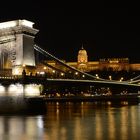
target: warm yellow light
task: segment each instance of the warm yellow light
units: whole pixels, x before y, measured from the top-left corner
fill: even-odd
[[[58,93],[55,94],[57,95],[55,96],[60,97],[60,94]]]
[[[12,69],[12,75],[22,75],[23,68],[21,67],[23,66],[14,66]]]
[[[112,80],[112,76],[110,74],[109,79],[110,80]]]
[[[78,72],[74,73],[77,75],[78,75]]]
[[[98,77],[98,74],[94,75],[97,77]]]
[[[61,76],[64,76],[64,73],[61,73]]]
[[[19,73],[19,69],[15,69],[14,74],[15,75],[19,75],[20,71]]]
[[[122,80],[125,78],[121,77],[121,81]]]
[[[44,75],[46,73],[43,71],[39,73],[42,75]]]
[[[124,79],[122,76],[120,79],[120,81],[121,83]]]
[[[0,95],[5,95],[5,87],[2,85],[0,85]]]
[[[23,96],[23,85],[19,84],[11,84],[8,88],[8,95],[11,96]]]
[[[41,130],[43,130],[44,124],[43,117],[42,116],[38,116],[37,119],[37,125],[40,129],[41,127]]]
[[[116,60],[111,61],[110,59],[109,63],[120,63],[118,62],[120,61]]]
[[[85,76],[86,75],[82,75],[83,79]]]
[[[24,64],[21,66],[25,67],[27,65]]]
[[[30,84],[25,86],[25,91],[24,89],[25,93],[25,96],[40,96],[40,91],[41,93],[40,88],[40,86],[35,84]]]
[[[97,76],[97,79],[99,79],[99,76]]]
[[[13,94],[15,93],[17,89],[16,85],[12,84],[11,84],[8,89],[9,94],[10,93],[14,93]]]
[[[45,67],[42,69],[46,70],[48,68]]]
[[[54,73],[55,73],[55,70],[51,71]]]

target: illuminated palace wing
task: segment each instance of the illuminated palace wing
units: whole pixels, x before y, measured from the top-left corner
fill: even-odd
[[[116,84],[127,85],[136,86],[140,86],[140,85],[131,83],[132,82],[126,81],[120,81],[122,82],[115,80],[109,80],[100,78],[96,76],[94,76],[85,72],[79,70],[66,64],[66,63],[62,61],[48,52],[39,47],[40,46],[35,45],[34,48],[36,50],[47,57],[49,56],[51,58],[57,62],[61,64],[65,67],[69,68],[74,71],[78,73],[82,74],[94,80],[92,81],[96,83],[101,83]],[[92,82],[88,80],[84,80],[84,82],[88,81],[86,82]],[[72,79],[75,81],[77,80]],[[51,80],[55,80],[55,79],[53,79]],[[59,79],[56,79],[56,81],[57,80]],[[80,81],[82,81],[81,79]]]
[[[74,71],[84,75],[88,77],[93,79],[97,79],[97,77],[92,75],[79,70],[75,68],[68,65],[59,59],[48,52],[44,50],[37,45],[35,45],[34,48],[36,50],[45,56],[47,56],[51,57],[51,58],[65,67],[66,67]],[[106,79],[98,78],[98,80],[104,80]]]

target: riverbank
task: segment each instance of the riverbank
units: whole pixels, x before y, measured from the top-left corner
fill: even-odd
[[[100,95],[96,96],[86,96],[88,97],[84,96],[79,96],[63,97],[44,97],[44,100],[47,102],[65,102],[69,101],[76,102],[87,101],[91,102],[98,101],[111,101],[115,102],[122,101],[137,102],[140,102],[140,95],[138,94],[133,94],[123,95],[117,94],[119,95],[115,95],[105,96],[102,95],[98,96]]]
[[[0,114],[27,114],[31,113],[29,114],[44,114],[42,113],[46,112],[46,101],[45,103],[44,98],[40,97],[30,97],[14,96],[1,96],[0,99]]]

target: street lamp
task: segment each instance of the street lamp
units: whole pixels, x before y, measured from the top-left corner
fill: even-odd
[[[98,77],[98,74],[95,74],[96,77]]]
[[[109,79],[110,80],[112,80],[112,76],[110,74]]]
[[[64,76],[64,73],[61,73],[61,76]]]
[[[48,68],[45,67],[42,69],[46,70]]]
[[[120,80],[121,83],[124,78],[122,77],[121,77]]]
[[[85,78],[85,75],[82,75],[83,78]]]
[[[23,66],[24,69],[26,65],[25,64],[21,65]]]
[[[78,72],[75,72],[75,75],[78,75]]]

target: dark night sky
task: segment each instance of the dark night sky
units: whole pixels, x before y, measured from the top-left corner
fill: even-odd
[[[124,3],[115,3],[110,2],[106,3],[104,1],[100,1],[92,3],[73,2],[73,1],[64,3],[60,1],[56,2],[51,2],[43,0],[42,2],[29,0],[28,2],[24,1],[19,1],[15,7],[14,4],[16,3],[8,3],[8,5],[2,4],[0,10],[0,22],[11,20],[20,19],[26,19],[35,22],[34,27],[40,30],[40,31],[36,36],[35,42],[56,56],[62,59],[66,59],[68,61],[77,61],[77,55],[78,51],[81,47],[82,42],[85,48],[88,52],[89,60],[98,60],[99,58],[122,57],[129,57],[131,61],[135,61],[140,62],[140,19],[138,3]]]

